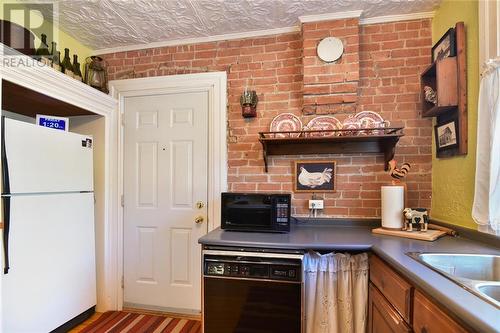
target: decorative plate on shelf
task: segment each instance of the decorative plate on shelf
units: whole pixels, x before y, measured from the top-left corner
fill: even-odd
[[[342,123],[338,119],[333,116],[319,116],[310,120],[306,127],[307,131],[324,130],[337,130],[342,129]],[[307,137],[320,137],[339,136],[341,132],[327,132],[323,133],[319,132],[313,132],[311,133],[307,133]]]
[[[351,115],[343,120],[342,125],[343,130],[352,129],[354,131],[343,131],[341,135],[348,136],[355,136],[359,134],[359,132],[354,130],[357,130],[361,128],[361,122],[356,117]]]
[[[300,131],[302,130],[302,122],[298,117],[291,113],[282,113],[275,117],[272,121],[270,127],[270,131],[273,132]],[[299,137],[301,133],[278,133],[274,135],[276,138],[295,137]]]
[[[378,113],[371,111],[361,111],[354,116],[359,120],[360,124],[360,128],[365,129],[385,127],[388,127],[390,123],[382,118]],[[375,130],[373,131],[362,131],[358,134],[365,135],[378,135],[383,134],[383,130]]]

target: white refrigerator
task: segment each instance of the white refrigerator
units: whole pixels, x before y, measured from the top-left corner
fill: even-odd
[[[47,128],[2,117],[2,196],[4,223],[3,238],[2,311],[2,332],[7,333],[37,333],[50,332],[95,306],[96,302],[96,284],[93,177],[93,153],[91,137]]]

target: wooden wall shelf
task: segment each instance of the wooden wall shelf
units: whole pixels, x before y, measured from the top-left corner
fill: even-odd
[[[457,57],[449,57],[431,64],[421,75],[421,81],[422,91],[424,86],[430,86],[433,90],[437,92],[437,102],[436,104],[426,101],[424,93],[422,93],[422,117],[433,117],[445,112],[456,109],[458,104],[457,77]]]
[[[352,134],[354,130],[320,131],[302,131],[280,132],[259,132],[260,137],[259,140],[262,144],[265,169],[266,173],[268,170],[268,156],[273,155],[291,155],[314,154],[338,154],[361,153],[384,153],[385,167],[387,169],[387,163],[394,157],[395,147],[400,137],[405,136],[402,132],[403,128],[381,128],[375,130],[384,133],[377,135],[337,135],[347,133]],[[311,137],[310,134],[318,132],[333,135],[335,136],[323,136]],[[362,132],[367,130],[358,130],[354,132]]]
[[[422,117],[436,117],[436,123],[439,125],[456,120],[458,124],[458,146],[448,149],[441,150],[436,153],[438,158],[459,155],[466,155],[468,151],[467,147],[468,141],[467,108],[467,82],[466,49],[466,36],[465,27],[463,22],[458,22],[455,27],[456,52],[456,56],[442,59],[435,62],[425,69],[421,75],[421,91]],[[425,100],[424,95],[424,86],[431,86],[437,93],[437,101],[436,105]]]

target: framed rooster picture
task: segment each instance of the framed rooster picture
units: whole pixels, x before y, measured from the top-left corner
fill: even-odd
[[[336,161],[307,160],[309,161],[295,161],[294,184],[294,192],[335,192],[336,190],[335,180],[336,172]]]

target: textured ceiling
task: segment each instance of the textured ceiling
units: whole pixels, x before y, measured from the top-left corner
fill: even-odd
[[[287,27],[298,26],[298,16],[331,13],[355,10],[363,10],[362,18],[431,11],[439,4],[440,0],[56,0],[59,5],[59,23],[62,29],[84,44],[95,50],[154,42],[162,42],[187,38],[202,37]]]

